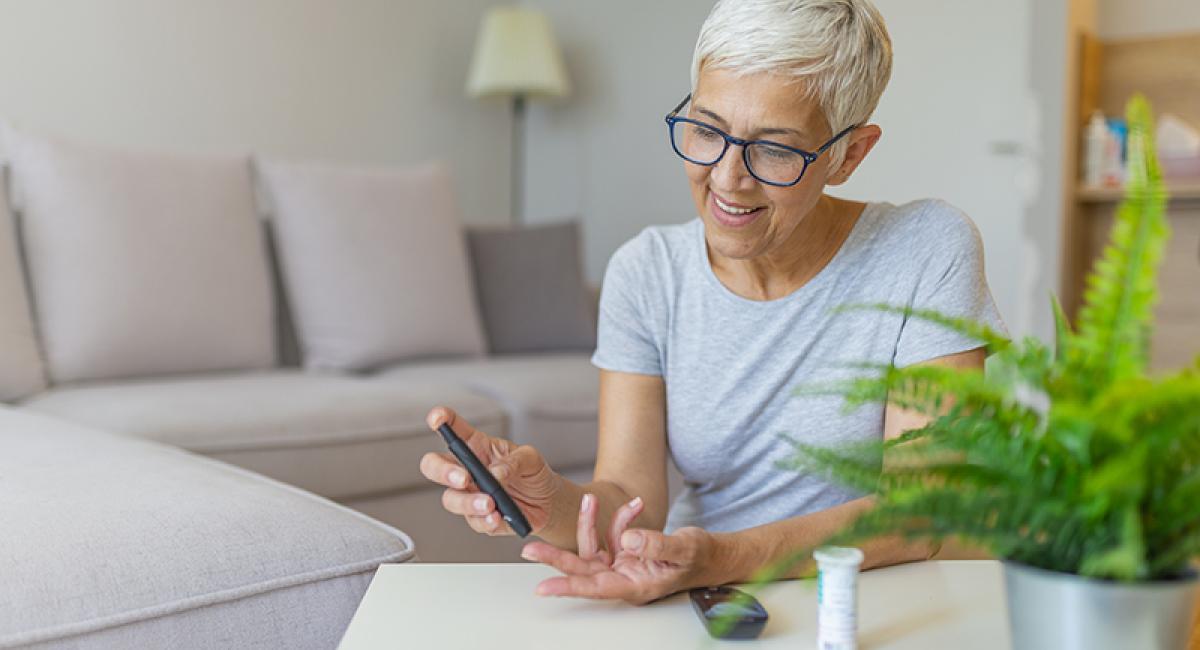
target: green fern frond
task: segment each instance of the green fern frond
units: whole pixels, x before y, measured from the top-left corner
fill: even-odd
[[[1061,303],[1056,295],[1051,294],[1051,306],[1054,319],[1055,329],[1055,360],[1060,363],[1066,361],[1066,347],[1070,338],[1073,333],[1069,322]]]
[[[1148,103],[1138,94],[1129,103],[1128,177],[1125,200],[1120,204],[1112,231],[1111,240],[1088,278],[1084,305],[1080,311],[1077,335],[1069,339],[1072,349],[1067,354],[1075,359],[1075,371],[1098,386],[1143,372],[1146,364],[1147,332],[1153,317],[1153,307],[1156,300],[1156,268],[1161,259],[1169,229],[1165,216],[1166,190],[1155,154],[1153,118]]]
[[[1146,557],[1146,549],[1143,542],[1142,521],[1135,504],[1127,504],[1121,511],[1118,543],[1107,550],[1084,557],[1080,563],[1078,573],[1084,576],[1100,578],[1114,578],[1127,581],[1149,578],[1150,570]]]
[[[1038,567],[1106,579],[1143,580],[1177,576],[1200,554],[1200,362],[1167,378],[1147,378],[1144,371],[1156,289],[1156,271],[1169,233],[1164,216],[1165,190],[1153,148],[1153,124],[1148,104],[1138,96],[1129,102],[1129,181],[1107,248],[1089,278],[1084,304],[1075,330],[1052,295],[1056,341],[1052,349],[1034,338],[1012,342],[985,326],[931,312],[883,304],[846,306],[841,311],[867,309],[927,320],[991,346],[986,373],[923,365],[900,368],[878,365],[851,366],[863,376],[798,388],[797,395],[835,395],[844,399],[847,409],[882,401],[929,416],[928,424],[892,439],[834,449],[815,447],[793,440],[794,455],[780,466],[821,474],[875,496],[875,506],[827,543],[849,544],[880,536],[899,535],[909,539],[963,539],[983,546],[999,556]]]
[[[862,369],[875,371],[876,375],[799,386],[792,394],[800,397],[823,396],[839,396],[844,398],[846,412],[866,404],[885,402],[926,415],[936,416],[953,402],[963,409],[984,411],[1007,422],[1023,421],[1033,416],[1029,409],[1010,399],[1007,392],[987,379],[981,371],[967,371],[936,365],[918,365],[901,368],[883,365],[862,365]]]
[[[847,445],[836,448],[821,447],[800,442],[786,435],[780,436],[794,447],[795,453],[792,457],[777,462],[777,467],[794,471],[815,471],[852,489],[865,493],[876,492],[881,471],[882,457],[881,446],[876,441],[854,445]]]
[[[934,310],[913,308],[908,306],[900,306],[883,303],[870,303],[866,304],[852,304],[840,306],[833,309],[833,314],[854,311],[874,311],[899,315],[907,319],[914,318],[926,321],[963,335],[986,345],[991,353],[1003,350],[1011,344],[1011,340],[987,325],[968,319],[948,316]]]

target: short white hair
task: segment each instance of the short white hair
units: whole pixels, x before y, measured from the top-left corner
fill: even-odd
[[[739,74],[767,72],[793,77],[802,82],[806,96],[818,102],[833,135],[850,126],[864,124],[874,111],[891,75],[892,63],[892,45],[883,18],[869,0],[718,0],[702,27],[693,56],[691,80],[694,94],[702,67],[729,70]],[[835,168],[841,164],[845,150],[845,140],[840,140],[831,152]]]

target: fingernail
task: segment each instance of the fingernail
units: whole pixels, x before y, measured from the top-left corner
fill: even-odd
[[[493,476],[498,480],[504,480],[508,475],[508,471],[507,466],[496,466],[492,471]]]
[[[461,486],[465,485],[466,479],[466,475],[464,471],[460,470],[453,470],[450,475],[450,479],[453,484],[457,486]]]
[[[623,546],[635,551],[641,548],[643,541],[641,535],[632,531],[628,531],[623,534],[621,541],[622,545]]]
[[[478,512],[483,513],[488,511],[488,497],[479,497],[475,499],[474,504],[475,508]]]
[[[628,505],[632,508],[636,508],[640,505],[642,501],[640,496],[630,501]]]
[[[592,495],[589,493],[585,493],[582,498],[581,511],[588,512],[591,505],[591,499]]]
[[[532,552],[530,548],[527,547],[522,549],[520,556],[525,560],[534,561],[535,559],[534,553]]]

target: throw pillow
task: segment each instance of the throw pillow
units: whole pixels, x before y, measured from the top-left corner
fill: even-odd
[[[583,279],[579,226],[575,222],[511,229],[470,229],[468,235],[478,298],[491,353],[508,353],[575,350],[591,350],[595,348],[596,330],[594,307]]]
[[[4,178],[4,168],[0,166],[0,402],[15,401],[43,390],[46,386],[44,369],[33,324],[16,234],[16,225],[11,213]]]
[[[54,382],[120,378],[207,371],[267,368],[275,363],[274,312],[265,246],[253,196],[253,182],[249,157],[130,152],[21,134],[10,135],[13,184],[19,205],[30,278],[50,379]]]
[[[259,165],[273,214],[275,239],[305,367],[314,370],[366,370],[416,357],[454,355],[479,355],[486,350],[474,301],[464,243],[448,171],[439,164],[405,168],[378,168],[272,162]]]

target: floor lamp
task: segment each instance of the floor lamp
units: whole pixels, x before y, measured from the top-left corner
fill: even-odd
[[[474,98],[495,97],[509,97],[513,104],[511,194],[513,224],[521,224],[523,211],[524,127],[526,100],[531,98],[562,97],[569,93],[569,84],[564,65],[548,19],[539,11],[525,7],[507,6],[490,9],[481,25],[467,82],[467,94]]]

